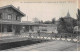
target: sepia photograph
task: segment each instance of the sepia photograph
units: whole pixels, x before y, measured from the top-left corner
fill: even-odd
[[[0,51],[80,51],[80,3],[79,5],[80,1],[80,0],[0,0]]]

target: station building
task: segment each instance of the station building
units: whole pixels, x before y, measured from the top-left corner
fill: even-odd
[[[33,32],[33,27],[38,25],[36,23],[32,23],[28,22],[30,23],[22,22],[21,23],[21,18],[25,16],[26,15],[17,8],[12,5],[8,5],[6,6],[0,7],[0,36],[4,36],[15,35],[20,35],[20,34],[25,32],[29,32],[29,30],[32,30]]]
[[[8,36],[17,35],[21,35],[25,33],[26,34],[29,32],[38,32],[36,31],[45,32],[51,32],[49,33],[55,32],[56,34],[57,30],[57,26],[54,24],[42,24],[30,22],[29,21],[21,22],[21,18],[25,16],[26,16],[23,12],[19,11],[21,10],[17,8],[12,5],[8,5],[6,6],[0,7],[0,36]]]

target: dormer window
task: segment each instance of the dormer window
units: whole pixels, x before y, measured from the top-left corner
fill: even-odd
[[[8,19],[12,19],[12,15],[10,14],[8,14]]]

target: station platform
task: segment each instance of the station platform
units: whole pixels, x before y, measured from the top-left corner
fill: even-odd
[[[63,41],[49,41],[51,42],[47,42],[35,44],[28,46],[23,46],[15,48],[4,50],[7,51],[80,51],[80,44],[76,43],[69,42]]]

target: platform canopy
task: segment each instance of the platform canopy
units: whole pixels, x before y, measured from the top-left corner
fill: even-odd
[[[11,24],[16,25],[40,25],[37,23],[29,22],[25,22],[13,21],[8,21],[0,20],[0,24],[9,24],[13,25]]]

